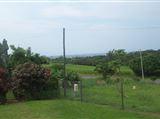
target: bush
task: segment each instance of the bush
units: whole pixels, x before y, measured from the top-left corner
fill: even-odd
[[[57,81],[60,80],[64,79],[64,69],[63,71],[64,67],[63,65],[59,63],[56,63],[49,66],[50,70],[51,68],[52,74],[52,79],[56,79]]]
[[[6,99],[7,101],[6,96],[6,95],[8,91],[9,87],[7,76],[7,71],[5,69],[1,68],[0,69],[0,103],[2,104],[6,103]]]
[[[51,72],[50,70],[42,67],[36,64],[32,63],[23,63],[25,64],[18,65],[13,72],[13,77],[12,84],[13,92],[17,100],[29,100],[44,99],[53,98],[56,94],[55,95],[54,90],[58,91],[58,82],[56,79],[52,79]]]
[[[75,72],[71,71],[73,72],[68,72],[66,76],[67,81],[69,81],[69,84],[70,82],[73,87],[74,83],[79,83],[77,82],[81,80],[80,79],[79,75]]]

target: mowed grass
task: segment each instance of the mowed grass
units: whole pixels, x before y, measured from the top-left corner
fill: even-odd
[[[154,115],[146,114],[135,112],[127,111],[123,111],[119,109],[114,108],[110,106],[105,106],[93,104],[85,103],[81,103],[77,101],[61,100],[48,100],[44,101],[33,101],[20,103],[7,105],[1,105],[0,108],[0,119],[154,119],[159,119],[159,117]]]
[[[81,75],[96,75],[97,73],[95,70],[95,66],[91,66],[81,65],[67,64],[66,67],[67,71],[72,71],[76,72]],[[54,65],[56,63],[50,63],[52,64],[42,65],[45,67],[51,68],[53,64]]]
[[[95,66],[91,66],[79,65],[67,64],[67,68],[66,66],[67,71],[74,71],[82,75],[86,75],[90,74],[91,75],[95,75],[96,74],[95,70]]]

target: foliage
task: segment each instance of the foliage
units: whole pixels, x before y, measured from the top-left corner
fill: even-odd
[[[145,53],[147,52],[142,52],[143,56],[143,62],[144,72],[145,76],[160,76],[160,59],[159,61],[160,57],[160,53],[156,52],[149,52]],[[140,57],[138,56],[136,57],[130,61],[130,66],[133,71],[138,75],[141,75],[141,70]]]
[[[0,67],[7,68],[8,64],[8,59],[9,61],[8,57],[9,59],[8,54],[8,50],[9,48],[6,40],[4,39],[1,45],[1,42],[0,45]]]
[[[49,66],[52,70],[53,73],[52,74],[53,77],[59,79],[59,80],[63,80],[64,78],[64,66],[60,63],[55,63]],[[73,84],[79,81],[80,79],[79,75],[77,75],[79,74],[72,70],[67,70],[66,75],[66,80],[67,80],[69,84]]]
[[[12,65],[13,67],[19,65],[19,64],[23,64],[23,63],[27,62],[26,53],[26,52],[23,48],[19,47],[16,48],[14,45],[12,45],[10,46],[12,51],[13,51],[10,57],[10,62],[9,62],[11,67]]]
[[[113,50],[108,52],[106,55],[106,59],[109,61],[116,61],[122,64],[124,64],[125,60],[125,57],[127,54],[124,49],[119,49],[117,50],[113,49]]]
[[[69,64],[83,65],[94,66],[95,66],[100,62],[105,60],[105,55],[100,55],[96,56],[90,56],[78,57],[66,58],[66,62]],[[57,63],[62,63],[63,61],[63,57],[59,57],[54,59],[53,58],[52,62]]]
[[[52,64],[48,67],[51,69],[53,73],[52,72],[52,77],[53,77],[60,80],[61,78],[62,80],[64,76],[62,75],[64,75],[63,72],[64,66],[63,65],[59,63],[54,63],[56,64]]]
[[[9,78],[8,75],[9,77],[7,69],[8,65],[8,59],[9,61],[8,56],[8,48],[9,50],[8,46],[7,41],[4,39],[2,43],[0,43],[0,103],[3,104],[6,102],[6,93],[8,92],[9,86],[9,80],[8,80]]]
[[[38,99],[42,99],[47,97],[44,97],[45,91],[50,91],[50,94],[52,89],[56,88],[54,89],[58,89],[58,85],[56,80],[55,82],[54,79],[51,79],[51,71],[48,69],[42,67],[36,64],[32,63],[23,63],[25,64],[18,65],[13,72],[13,81],[12,79],[13,92],[16,98],[16,99],[21,100]]]
[[[11,68],[13,68],[18,65],[21,64],[22,64],[26,62],[33,62],[40,65],[41,64],[47,64],[49,62],[49,58],[48,58],[44,56],[40,56],[39,54],[35,53],[36,54],[32,53],[30,46],[27,50],[26,48],[26,50],[20,47],[17,47],[17,48],[13,45],[10,46],[13,52],[12,53],[10,56],[10,61],[9,63]]]
[[[6,98],[6,93],[8,92],[9,86],[9,82],[7,78],[7,72],[4,68],[0,68],[0,103],[3,104],[5,103],[7,99]]]
[[[105,63],[100,64],[96,66],[95,71],[96,71],[101,74],[102,74],[103,78],[106,79],[108,77],[112,76],[115,72],[115,68],[113,67],[114,66],[109,63],[110,62],[105,62]]]
[[[108,78],[113,75],[116,74],[120,73],[120,67],[122,66],[124,58],[126,54],[125,51],[120,49],[121,50],[113,50],[108,52],[106,56],[107,56],[106,61],[101,63],[102,64],[97,65],[95,70],[100,73],[101,73],[104,79],[106,79],[108,76]]]
[[[77,82],[81,80],[80,79],[79,75],[75,72],[71,71],[73,72],[67,72],[66,77],[66,79],[73,85],[75,83],[79,83]]]

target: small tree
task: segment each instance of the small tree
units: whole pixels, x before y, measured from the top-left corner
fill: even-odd
[[[106,55],[107,62],[108,61],[116,61],[120,63],[118,64],[126,64],[126,58],[127,54],[124,49],[120,49],[116,50],[112,49],[114,50],[108,52]]]
[[[104,62],[106,63],[102,63],[96,66],[95,71],[96,71],[101,74],[102,74],[104,80],[105,79],[107,82],[108,80],[106,79],[109,79],[111,75],[112,76],[115,72],[115,68],[112,66],[114,65],[112,65],[108,62]]]
[[[15,68],[17,65],[22,64],[28,62],[34,62],[34,63],[39,65],[43,64],[47,64],[49,62],[49,58],[45,57],[46,56],[41,56],[37,53],[33,54],[35,53],[32,53],[30,46],[28,49],[25,49],[21,47],[16,47],[13,45],[10,46],[12,51],[13,51],[11,55],[10,56],[10,60],[9,64],[10,68]]]

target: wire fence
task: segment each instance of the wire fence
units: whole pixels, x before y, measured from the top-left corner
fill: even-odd
[[[150,83],[151,82],[135,81],[129,79],[125,79],[124,82],[124,91],[123,89],[124,94],[123,96],[124,102],[122,102],[121,87],[121,82],[112,83],[106,84],[107,83],[103,80],[99,79],[83,79],[81,83],[80,81],[78,84],[78,89],[76,90],[74,90],[74,86],[68,87],[67,88],[67,94],[66,98],[70,100],[72,100],[84,102],[97,104],[102,105],[106,105],[113,106],[119,108],[123,108],[123,105],[125,109],[126,109],[138,111],[145,111],[159,113],[160,107],[159,98],[160,100],[160,92],[159,94],[157,90],[160,89],[159,85]],[[61,88],[61,95],[63,95],[62,92],[63,92],[63,88]],[[125,103],[124,104],[124,105],[121,104]]]

